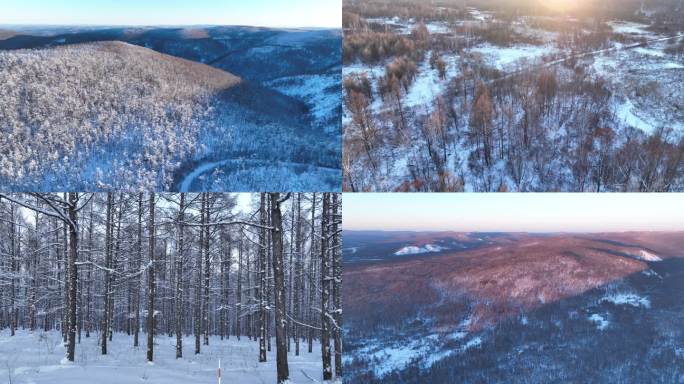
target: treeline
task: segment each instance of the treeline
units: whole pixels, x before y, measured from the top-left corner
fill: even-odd
[[[68,361],[74,361],[82,338],[97,337],[104,355],[112,338],[128,338],[131,346],[146,345],[148,362],[155,358],[155,337],[175,338],[176,359],[190,353],[200,354],[212,336],[246,338],[259,342],[259,355],[253,359],[265,362],[274,336],[277,355],[278,383],[288,380],[288,353],[311,353],[315,341],[321,345],[323,378],[329,380],[342,375],[341,243],[341,199],[339,194],[265,193],[252,195],[250,204],[239,204],[236,194],[112,194],[0,194],[0,329],[8,328],[12,337],[18,328],[62,332]],[[195,335],[195,346],[182,346],[183,335]]]

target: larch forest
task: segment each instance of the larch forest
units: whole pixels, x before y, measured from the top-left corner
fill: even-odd
[[[0,330],[9,330],[9,338],[23,330],[39,332],[59,331],[61,335],[67,364],[75,361],[85,340],[96,339],[102,355],[108,355],[112,340],[145,349],[147,361],[153,364],[162,347],[174,345],[176,360],[203,353],[213,339],[245,339],[258,343],[258,353],[252,356],[253,361],[267,362],[267,351],[276,350],[277,381],[281,384],[289,379],[288,360],[295,356],[320,352],[323,381],[342,376],[341,310],[341,195],[332,193],[264,193],[258,194],[162,193],[28,193],[0,195]],[[184,337],[194,335],[194,345],[183,344]]]

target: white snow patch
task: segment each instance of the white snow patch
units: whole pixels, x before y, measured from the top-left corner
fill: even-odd
[[[367,65],[360,63],[356,63],[354,64],[344,65],[343,68],[342,73],[344,77],[349,76],[355,74],[360,74],[365,73],[368,78],[370,79],[374,77],[376,78],[385,77],[385,65]]]
[[[468,334],[467,332],[461,331],[457,331],[448,335],[448,338],[454,340],[461,340],[465,338]]]
[[[446,64],[445,80],[442,80],[439,76],[439,71],[430,67],[430,58],[433,52],[427,52],[423,61],[418,68],[418,74],[416,77],[404,99],[404,104],[408,107],[424,106],[428,113],[434,107],[433,102],[435,98],[444,92],[446,85],[450,82],[458,75],[459,71],[457,63],[459,59],[455,56],[448,56],[442,57]]]
[[[168,384],[203,383],[215,383],[218,364],[220,358],[225,383],[255,384],[276,382],[275,349],[267,353],[267,363],[258,363],[259,350],[258,344],[245,338],[240,341],[233,337],[226,341],[212,335],[208,346],[202,346],[201,354],[195,355],[192,350],[193,336],[183,338],[184,356],[180,359],[175,359],[175,338],[162,335],[155,336],[154,364],[147,364],[144,334],[140,348],[132,348],[132,337],[119,333],[114,334],[113,341],[109,343],[108,355],[101,355],[97,337],[84,338],[76,346],[75,363],[65,359],[65,350],[59,332],[32,332],[19,330],[14,337],[9,335],[9,330],[1,330],[0,338],[0,382],[42,384],[67,383],[71,384],[162,383]],[[298,356],[288,352],[288,360],[290,371],[290,383],[323,382],[320,349],[320,344],[314,344],[313,353],[303,352]]]
[[[616,116],[626,124],[634,128],[637,128],[650,135],[654,132],[656,128],[651,124],[639,117],[634,113],[635,107],[632,102],[627,98],[622,104],[616,107]]]
[[[659,57],[664,57],[665,53],[661,50],[646,48],[642,47],[638,47],[633,50],[635,52],[645,55]]]
[[[546,55],[548,55],[556,51],[555,48],[547,46],[525,45],[521,45],[510,47],[499,47],[488,44],[484,44],[472,49],[472,52],[479,53],[485,57],[485,62],[494,67],[500,70],[506,69],[511,67],[518,62],[528,61],[532,62]]]
[[[629,34],[634,34],[638,35],[645,34],[650,34],[645,29],[649,26],[644,24],[632,22],[627,22],[621,21],[619,22],[612,22],[608,23],[612,28],[614,33]]]
[[[651,252],[645,250],[642,250],[638,253],[637,257],[643,260],[648,261],[662,261],[662,258]]]
[[[367,356],[371,362],[378,362],[372,366],[375,374],[379,379],[392,371],[405,368],[411,362],[427,355],[431,347],[429,340],[435,340],[437,335],[431,335],[424,338],[419,339],[403,345],[384,346],[376,351],[377,345],[370,345],[360,350],[359,353]]]
[[[449,27],[445,23],[441,22],[433,22],[426,24],[426,27],[431,34],[440,34],[449,33],[450,31]]]
[[[316,121],[323,121],[333,115],[336,108],[338,108],[341,102],[340,74],[328,74],[326,75],[306,75],[290,77],[279,79],[270,83],[273,88],[289,96],[297,98],[305,102],[311,108],[311,112]],[[332,92],[328,92],[327,90],[336,88],[340,91]]]
[[[482,343],[482,339],[479,337],[475,337],[467,342],[463,347],[462,350],[464,351],[471,348],[475,348],[480,347]]]
[[[600,299],[600,302],[608,302],[612,303],[616,305],[628,305],[636,307],[650,308],[650,300],[646,297],[642,297],[636,294],[632,293],[614,293],[616,294],[607,295]]]
[[[420,254],[424,253],[428,253],[439,252],[448,249],[437,245],[427,244],[423,246],[407,246],[402,248],[394,253],[394,254],[399,256],[402,255]]]
[[[483,12],[478,10],[474,8],[468,8],[468,10],[472,18],[479,21],[485,21],[493,16],[488,12]]]
[[[669,63],[665,63],[663,66],[664,69],[684,69],[684,65],[683,65],[679,63],[671,62],[667,62]]]
[[[590,321],[594,322],[599,330],[603,330],[607,328],[609,324],[609,321],[602,316],[598,314],[592,314],[589,318]]]
[[[650,277],[656,277],[660,279],[662,279],[662,277],[657,273],[651,269],[647,269],[647,270],[642,271],[642,275],[643,274]]]
[[[682,359],[684,359],[684,347],[675,347],[674,352],[675,350],[675,355]]]

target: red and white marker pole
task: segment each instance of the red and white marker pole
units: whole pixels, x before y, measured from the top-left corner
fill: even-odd
[[[218,380],[218,384],[221,384],[221,367],[220,358],[218,362],[217,376]]]

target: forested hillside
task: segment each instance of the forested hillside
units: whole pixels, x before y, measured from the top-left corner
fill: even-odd
[[[16,190],[127,190],[144,189],[202,191],[300,190],[305,191],[338,189],[340,174],[340,43],[339,30],[310,31],[244,27],[155,28],[18,27],[0,41],[0,84],[5,84],[13,90],[5,94],[0,109],[0,132],[6,133],[0,145],[0,181]],[[16,140],[18,146],[10,147],[8,143]]]
[[[345,1],[343,54],[344,62],[344,190],[353,191],[678,191],[684,190],[684,91],[681,86],[684,73],[684,8],[679,1],[602,2],[472,1],[444,1],[437,4],[413,1],[350,1]]]

